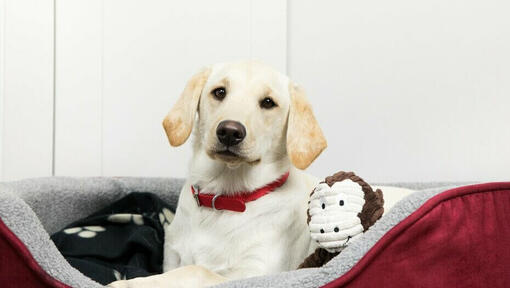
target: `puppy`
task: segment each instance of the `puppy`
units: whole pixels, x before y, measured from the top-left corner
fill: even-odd
[[[220,283],[229,280],[280,272],[295,269],[317,247],[311,242],[306,219],[308,196],[319,180],[300,171],[308,167],[326,147],[327,143],[303,91],[282,74],[258,62],[239,62],[213,65],[202,70],[191,78],[177,102],[162,122],[171,146],[178,146],[184,144],[193,130],[193,154],[190,165],[188,178],[182,189],[174,220],[165,230],[164,257],[163,267],[166,274],[111,283],[111,287],[201,287]]]

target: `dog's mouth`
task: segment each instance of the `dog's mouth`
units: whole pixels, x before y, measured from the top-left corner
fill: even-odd
[[[207,153],[211,158],[223,161],[228,163],[243,162],[245,159],[245,157],[239,154],[239,153],[228,148],[227,148],[219,150],[220,149],[212,149],[208,151],[207,152]]]
[[[240,163],[244,162],[250,164],[254,164],[259,163],[260,159],[255,160],[251,160],[245,156],[244,156],[239,153],[228,148],[224,150],[216,150],[208,152],[208,153],[211,158],[219,160],[228,163]]]
[[[227,149],[228,150],[219,151],[215,152],[215,154],[221,157],[223,157],[229,159],[242,159],[243,157],[238,154]]]

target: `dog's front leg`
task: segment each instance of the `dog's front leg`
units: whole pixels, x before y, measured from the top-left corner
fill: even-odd
[[[115,281],[107,286],[117,288],[181,288],[194,287],[198,288],[212,286],[228,281],[228,279],[207,269],[200,266],[190,265],[191,266],[186,266],[157,275],[147,277],[133,278],[135,279]]]
[[[181,259],[181,258],[178,252],[174,249],[167,243],[165,243],[164,248],[163,267],[163,271],[171,271],[180,267]]]

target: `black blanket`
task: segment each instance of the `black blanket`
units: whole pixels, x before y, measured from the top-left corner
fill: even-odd
[[[169,224],[173,216],[173,212],[167,204],[154,194],[137,192],[130,194],[107,207],[85,218],[75,222],[51,236],[58,249],[71,265],[85,275],[98,282],[105,285],[117,280],[148,276],[162,273],[163,246],[164,236],[164,226]]]

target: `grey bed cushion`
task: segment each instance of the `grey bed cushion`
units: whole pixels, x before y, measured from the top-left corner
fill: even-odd
[[[171,205],[176,206],[180,189],[184,183],[183,179],[160,178],[106,178],[102,177],[88,178],[52,177],[0,183],[0,217],[7,226],[27,247],[41,267],[56,279],[72,287],[104,287],[85,276],[68,264],[48,236],[68,224],[86,216],[133,191],[151,192],[156,194]],[[431,197],[449,188],[459,186],[443,183],[399,183],[394,186],[420,190],[401,201],[356,242],[354,242],[339,255],[322,268],[306,269],[234,281],[219,285],[218,287],[319,287],[337,278],[347,271],[390,229],[415,210]]]

